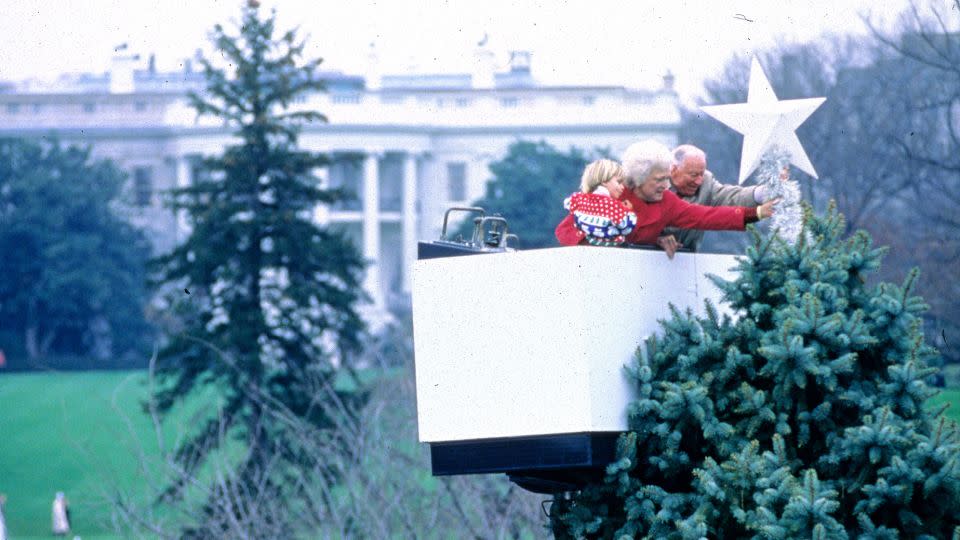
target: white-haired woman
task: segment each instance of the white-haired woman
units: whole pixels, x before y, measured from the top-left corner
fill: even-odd
[[[661,143],[651,140],[646,140],[631,145],[624,154],[622,162],[625,174],[624,182],[627,187],[619,198],[630,203],[638,219],[637,225],[627,237],[627,242],[635,244],[654,244],[662,246],[670,257],[679,246],[671,237],[661,237],[663,229],[670,226],[686,229],[717,230],[743,230],[747,224],[772,216],[774,205],[780,200],[771,200],[757,207],[705,206],[687,203],[668,190],[670,183],[670,168],[673,162],[673,157],[669,149]],[[556,228],[555,234],[561,245],[576,245],[584,242],[585,234],[576,228],[571,216],[567,216]]]

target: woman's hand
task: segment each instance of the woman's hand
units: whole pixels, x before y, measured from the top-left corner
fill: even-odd
[[[757,219],[760,220],[768,218],[774,215],[774,209],[775,205],[779,203],[783,199],[779,198],[775,198],[777,199],[772,199],[764,203],[757,207]]]
[[[683,246],[680,244],[673,235],[658,236],[657,245],[661,247],[666,253],[669,259],[673,258],[676,251]]]

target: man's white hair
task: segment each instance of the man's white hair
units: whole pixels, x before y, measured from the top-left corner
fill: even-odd
[[[632,189],[643,183],[646,178],[655,172],[668,172],[673,162],[673,157],[671,152],[666,146],[659,142],[651,139],[647,139],[630,145],[624,153],[621,159],[625,174],[625,184]]]
[[[706,161],[706,153],[701,149],[693,145],[688,144],[684,144],[676,147],[673,152],[674,164],[678,166],[682,164],[686,157],[690,156],[701,157]]]

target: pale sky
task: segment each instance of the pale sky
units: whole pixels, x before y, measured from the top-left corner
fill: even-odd
[[[906,0],[723,0],[705,1],[683,0],[553,0],[502,1],[444,0],[262,0],[264,8],[277,8],[281,29],[297,25],[310,36],[308,53],[325,58],[325,68],[364,75],[370,43],[375,43],[383,72],[470,72],[473,46],[486,33],[499,65],[505,67],[510,49],[531,50],[533,77],[546,84],[611,84],[655,88],[668,68],[675,74],[679,93],[688,99],[698,94],[702,79],[716,75],[733,53],[746,54],[777,44],[813,40],[825,32],[866,34],[860,15],[868,12],[888,25],[906,4]],[[103,72],[108,70],[114,47],[123,42],[144,58],[155,53],[159,70],[176,69],[199,48],[209,50],[208,30],[216,23],[238,18],[241,0],[196,0],[190,3],[171,0],[4,0],[0,28],[0,80],[55,77],[63,72]]]

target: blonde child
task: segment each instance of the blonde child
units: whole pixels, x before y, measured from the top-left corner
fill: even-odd
[[[623,184],[624,172],[622,166],[615,161],[607,159],[599,159],[586,166],[581,179],[581,192],[573,194],[564,201],[564,207],[571,212],[576,228],[589,244],[605,246],[622,244],[626,237],[636,225],[638,218],[627,203],[619,200],[624,188]]]

